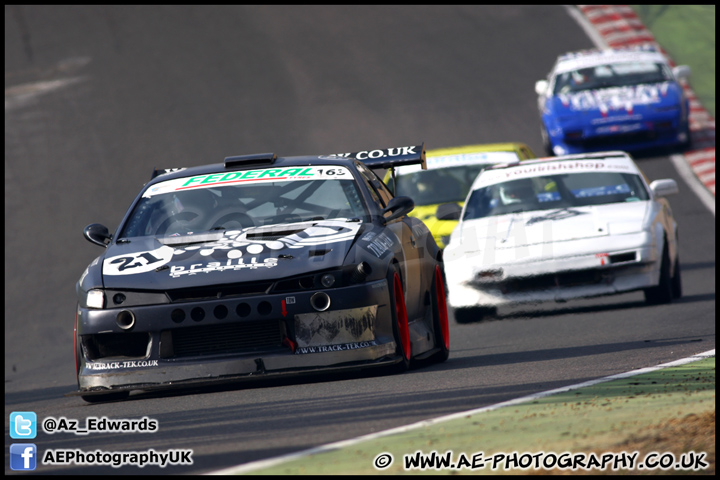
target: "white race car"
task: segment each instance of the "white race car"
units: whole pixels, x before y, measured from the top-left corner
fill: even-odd
[[[643,290],[648,304],[668,303],[682,295],[677,225],[665,196],[678,193],[677,183],[671,179],[654,180],[650,185],[631,157],[626,152],[614,151],[537,159],[501,165],[482,171],[474,182],[444,255],[450,306],[454,308],[456,321],[462,323],[481,319],[483,315],[493,314],[498,306],[534,302],[557,301]]]

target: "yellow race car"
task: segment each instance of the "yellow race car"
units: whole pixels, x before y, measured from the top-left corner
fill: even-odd
[[[458,223],[459,213],[472,184],[479,172],[488,166],[496,164],[536,158],[531,149],[523,143],[496,143],[427,150],[427,169],[423,170],[420,165],[409,165],[396,167],[394,174],[388,170],[385,177],[385,183],[393,190],[395,195],[409,196],[415,201],[415,208],[409,215],[419,218],[427,225],[440,248],[444,248],[453,230]]]

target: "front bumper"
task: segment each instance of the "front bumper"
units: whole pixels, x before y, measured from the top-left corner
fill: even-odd
[[[139,389],[143,390],[232,381],[248,378],[391,364],[399,361],[393,336],[387,282],[382,280],[359,285],[325,290],[331,301],[326,311],[317,311],[310,302],[315,291],[286,294],[249,296],[100,310],[78,308],[78,329],[80,352],[78,375],[79,394]],[[134,323],[132,329],[124,329],[117,323],[118,313],[132,312]]]
[[[588,254],[575,254],[547,259],[528,259],[511,263],[497,264],[488,267],[476,266],[454,268],[446,259],[446,271],[449,294],[448,302],[451,307],[456,308],[477,306],[492,307],[515,304],[567,300],[617,294],[656,286],[659,278],[659,256],[653,245],[636,248],[627,248]]]
[[[549,130],[554,155],[563,155],[613,150],[636,151],[654,148],[664,148],[673,147],[685,144],[689,141],[688,124],[685,122],[674,120],[646,122],[639,121],[629,122],[618,122],[603,128],[588,127],[573,131]],[[648,124],[657,123],[664,126],[658,127],[648,127]]]

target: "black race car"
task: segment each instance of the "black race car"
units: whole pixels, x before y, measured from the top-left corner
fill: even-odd
[[[334,155],[286,157],[264,154],[227,157],[223,163],[198,167],[156,171],[131,205],[114,235],[99,223],[85,227],[84,237],[107,250],[89,265],[77,283],[78,304],[74,331],[78,392],[88,402],[124,399],[131,391],[202,385],[281,375],[384,366],[404,371],[417,359],[444,361],[449,355],[449,337],[441,252],[426,225],[407,214],[415,206],[409,197],[394,197],[372,169],[425,163],[424,145]]]

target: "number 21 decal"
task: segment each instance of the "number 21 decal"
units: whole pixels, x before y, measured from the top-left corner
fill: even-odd
[[[136,252],[124,255],[120,255],[104,259],[103,270],[105,275],[125,275],[149,272],[169,262],[173,255],[174,249],[167,246],[163,246],[156,250],[143,252]]]

